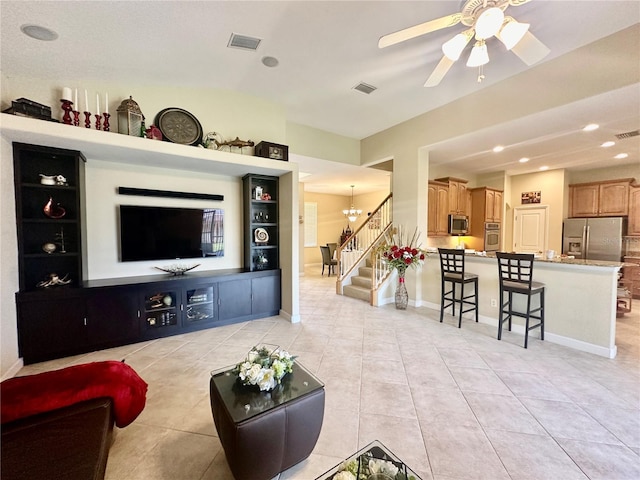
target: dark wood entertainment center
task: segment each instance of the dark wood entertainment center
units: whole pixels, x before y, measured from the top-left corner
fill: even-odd
[[[260,250],[268,251],[269,264],[257,269],[251,254],[244,268],[204,271],[193,270],[183,275],[158,275],[92,280],[84,280],[83,259],[86,255],[84,245],[84,156],[78,151],[18,143],[13,143],[18,245],[19,290],[16,294],[18,339],[20,355],[26,364],[249,320],[278,315],[281,307],[281,271],[278,267],[277,177],[247,175],[245,185],[257,182],[269,186],[274,198],[258,202],[248,196],[242,200],[251,205],[249,218],[245,223],[245,249],[255,249],[252,229],[255,211],[271,211],[268,222],[263,222],[272,234],[268,245],[259,245]],[[37,285],[54,272],[70,282],[66,285],[43,288]],[[67,211],[57,219],[42,212],[49,198]],[[64,184],[46,184],[40,181],[40,173],[64,175]],[[56,244],[54,252],[43,251],[43,244]],[[66,233],[64,249],[59,238],[61,226]]]

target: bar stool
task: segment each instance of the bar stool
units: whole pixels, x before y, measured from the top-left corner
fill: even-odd
[[[511,331],[512,325],[512,317],[517,316],[525,319],[524,347],[526,350],[528,343],[528,331],[540,327],[540,339],[544,341],[544,304],[545,284],[533,281],[533,270],[534,254],[513,254],[497,252],[496,256],[498,260],[500,291],[500,312],[497,339],[501,340],[503,323],[508,321],[508,330]],[[526,312],[517,312],[513,310],[513,293],[527,296]],[[531,309],[531,298],[539,293],[539,307]],[[530,326],[530,318],[536,319],[540,322]],[[508,293],[508,300],[504,303],[504,292]]]
[[[460,308],[459,314],[458,327],[461,328],[462,318],[462,314],[471,311],[475,310],[475,321],[478,322],[478,274],[465,273],[465,259],[464,250],[458,249],[449,249],[439,248],[441,271],[441,300],[440,323],[442,323],[445,309],[451,307],[453,316],[455,316],[456,303]],[[474,287],[474,293],[467,296],[464,295],[464,286],[469,283],[473,283]],[[460,298],[456,298],[456,286],[458,283],[461,287]],[[451,282],[451,290],[446,291],[446,283]],[[464,308],[465,304],[473,306],[465,310]],[[473,297],[473,301],[469,300]]]

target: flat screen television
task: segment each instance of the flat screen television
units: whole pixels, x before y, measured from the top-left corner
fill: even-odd
[[[203,209],[120,205],[119,210],[120,232],[120,259],[124,262],[133,261],[212,257],[224,256],[224,214],[222,209]]]

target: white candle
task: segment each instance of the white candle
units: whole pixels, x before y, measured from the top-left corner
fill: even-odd
[[[85,96],[84,111],[86,112],[90,111],[88,109],[88,96],[86,88],[84,92]]]
[[[67,87],[63,87],[62,98],[64,100],[72,101],[72,95],[71,88]]]
[[[78,100],[78,92],[77,88],[75,88],[74,97],[74,106],[76,111],[79,111]]]
[[[108,111],[108,93],[105,93],[105,112],[106,114],[110,113]]]
[[[99,115],[100,115],[100,108],[99,95],[100,94],[96,93],[96,103],[97,109],[96,114]]]

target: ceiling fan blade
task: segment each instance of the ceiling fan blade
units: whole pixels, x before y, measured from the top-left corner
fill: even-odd
[[[457,13],[443,17],[404,29],[381,37],[378,44],[379,48],[384,48],[422,35],[458,24],[461,20],[462,16],[461,13]]]
[[[529,66],[533,65],[547,56],[550,52],[549,48],[546,46],[531,33],[527,32],[523,37],[511,50],[513,52],[525,63]]]
[[[423,87],[432,87],[437,86],[455,62],[444,55],[434,70],[425,83]]]

